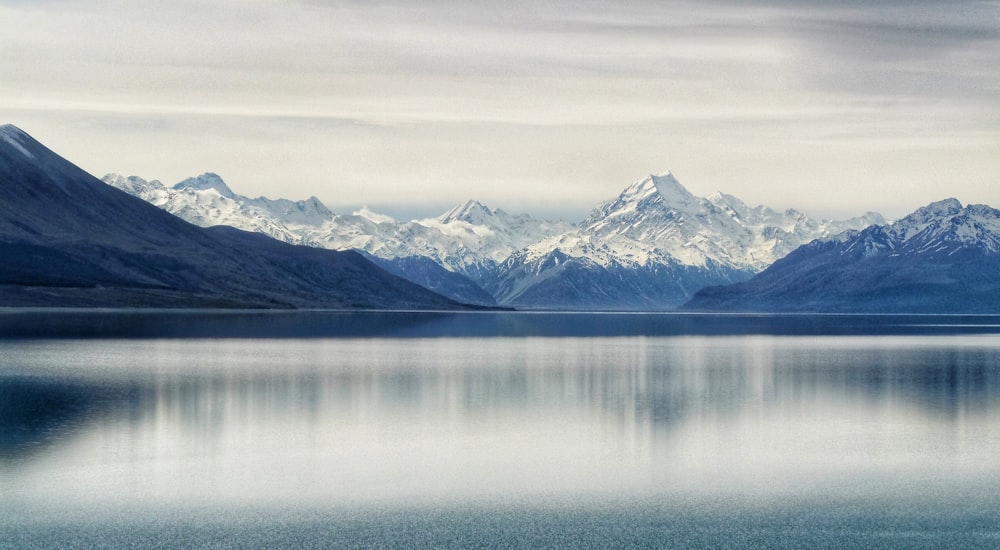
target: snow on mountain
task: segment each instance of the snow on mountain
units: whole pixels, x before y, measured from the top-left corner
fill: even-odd
[[[841,255],[863,254],[867,258],[888,252],[895,256],[912,255],[920,256],[933,255],[952,255],[967,250],[981,250],[992,253],[1000,252],[1000,212],[986,205],[969,205],[964,207],[957,199],[949,198],[922,207],[905,217],[892,223],[876,224],[862,231],[851,230],[826,238],[823,242],[846,243]]]
[[[920,208],[904,218],[892,224],[872,229],[871,234],[880,229],[886,236],[887,248],[897,255],[911,254],[916,255],[953,255],[965,250],[981,250],[991,253],[1000,253],[1000,211],[984,205],[971,205],[964,207],[957,199],[949,198]]]
[[[566,231],[573,226],[563,222],[543,222],[524,215],[514,216],[497,209],[492,210],[473,200],[437,218],[400,222],[365,207],[349,215],[338,215],[332,212],[315,196],[301,202],[284,199],[250,198],[234,193],[217,174],[206,173],[195,178],[189,178],[169,188],[158,181],[147,181],[134,176],[106,175],[102,180],[199,226],[227,225],[265,234],[281,241],[337,250],[356,249],[385,260],[415,257],[429,258],[448,271],[467,277],[477,284],[513,252],[549,234]],[[449,286],[462,293],[454,298],[473,296],[470,292],[455,285],[456,279],[424,268],[414,269],[418,262],[407,262],[408,269],[399,272],[405,276],[419,271],[419,284],[430,285],[437,292]],[[441,281],[429,281],[432,276],[441,276]]]
[[[842,220],[816,220],[794,209],[789,209],[783,212],[777,212],[765,206],[758,206],[751,208],[737,198],[717,192],[706,199],[753,232],[755,236],[748,260],[757,268],[763,268],[784,256],[802,244],[816,238],[823,238],[842,233],[848,230],[864,228],[873,225],[885,224],[886,220],[880,213],[868,212],[860,216]]]
[[[926,206],[891,224],[875,225],[860,231],[854,230],[812,242],[797,249],[749,281],[735,285],[702,289],[686,307],[693,309],[716,310],[902,312],[1000,312],[1000,211],[984,205],[963,206],[955,199],[947,199]]]
[[[853,222],[817,221],[796,210],[778,212],[763,206],[751,208],[734,196],[717,193],[708,198],[695,197],[682,186],[671,173],[651,175],[627,188],[620,196],[604,204],[581,224],[579,234],[592,237],[585,242],[592,248],[599,242],[599,249],[611,252],[594,259],[605,266],[611,261],[625,261],[643,265],[670,256],[685,265],[702,266],[714,262],[739,268],[759,271],[801,244],[826,235],[842,226],[854,228],[863,227],[871,221],[885,222],[877,213]]]
[[[593,297],[599,304],[589,301],[590,290],[580,290],[581,282],[575,282],[573,291],[551,288],[559,283],[560,273],[572,268],[605,277],[604,272],[636,270],[656,275],[661,280],[629,283],[635,286],[656,289],[657,295],[647,295],[646,302],[664,307],[680,305],[704,284],[722,284],[748,278],[802,244],[846,227],[861,228],[873,222],[885,222],[880,215],[870,213],[853,220],[834,222],[815,220],[796,210],[778,212],[762,206],[751,208],[734,196],[717,193],[708,198],[695,197],[668,172],[645,178],[630,185],[617,197],[604,203],[574,230],[541,240],[515,253],[500,267],[499,272],[487,285],[501,303],[526,305],[535,285],[542,285],[550,289],[544,295],[574,295],[568,302],[548,305],[552,307],[615,307],[604,300],[608,293],[606,287]],[[664,269],[676,275],[672,288],[661,288]]]
[[[0,306],[86,307],[230,307],[422,309],[459,309],[459,304],[380,269],[356,252],[338,252],[291,245],[228,227],[200,228],[100,181],[13,126],[0,126],[0,269]],[[142,186],[139,180],[123,178],[119,183],[134,189]],[[162,186],[148,185],[150,192],[157,193]]]
[[[471,200],[452,209],[438,218],[426,219],[413,222],[425,228],[435,229],[451,238],[441,259],[455,271],[466,273],[476,279],[484,265],[502,263],[514,252],[549,236],[562,233],[572,229],[573,225],[565,222],[554,222],[537,220],[528,215],[512,215],[500,209],[490,209],[477,201]]]
[[[506,215],[497,209],[492,211],[480,202],[474,200],[470,200],[462,204],[458,205],[436,219],[440,224],[447,224],[455,221],[459,221],[474,225],[486,225],[496,217]]]
[[[214,190],[220,195],[229,198],[234,198],[235,195],[219,175],[212,173],[205,173],[196,177],[188,178],[174,185],[173,188],[179,190],[190,189],[196,191]]]
[[[173,189],[195,195],[204,195],[204,191],[213,191],[220,196],[231,200],[239,205],[241,211],[253,211],[263,214],[270,214],[274,222],[288,227],[311,226],[321,225],[335,215],[317,198],[313,196],[306,200],[294,201],[286,199],[270,199],[266,197],[251,198],[236,194],[228,186],[221,177],[213,173],[206,173],[194,178],[189,178],[176,184]],[[306,242],[301,237],[299,241]]]
[[[294,244],[311,244],[290,228],[288,223],[278,217],[260,202],[268,199],[250,199],[233,193],[220,177],[214,174],[204,174],[196,178],[189,178],[172,187],[167,187],[157,180],[148,181],[136,176],[125,177],[114,173],[103,176],[103,182],[144,200],[189,222],[202,227],[225,225],[252,232],[262,233],[278,240]]]
[[[147,181],[135,176],[105,175],[103,181],[200,226],[228,225],[269,235],[282,241],[334,249],[359,249],[378,257],[389,259],[416,255],[432,258],[447,269],[463,274],[476,273],[485,264],[494,264],[507,258],[511,253],[548,235],[569,230],[573,225],[563,222],[549,222],[536,220],[526,215],[515,216],[498,209],[492,210],[473,200],[458,206],[438,218],[399,222],[388,216],[363,208],[350,215],[335,215],[316,196],[303,201],[247,197],[234,193],[217,174],[207,173],[167,188],[158,181]]]
[[[169,198],[171,191],[166,188],[159,180],[148,181],[136,176],[124,176],[112,173],[105,175],[102,179],[103,182],[144,200],[158,206]]]
[[[356,249],[385,260],[415,257],[429,258],[450,272],[462,275],[493,294],[502,305],[584,308],[668,308],[681,304],[703,286],[745,280],[807,241],[886,221],[875,213],[843,221],[816,220],[792,209],[780,213],[764,206],[750,207],[734,196],[718,193],[706,198],[693,196],[669,172],[650,176],[630,185],[617,197],[602,204],[582,223],[549,222],[490,208],[473,199],[458,205],[439,217],[402,222],[364,208],[349,215],[336,215],[314,197],[304,201],[245,197],[235,193],[214,173],[183,181],[172,188],[133,177],[105,176],[105,181],[199,225],[229,225],[266,234],[283,241],[338,250]],[[445,281],[427,282],[427,277],[437,275],[411,261],[408,273],[420,273],[421,283],[438,289]]]

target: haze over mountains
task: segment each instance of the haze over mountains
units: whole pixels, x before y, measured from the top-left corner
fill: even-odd
[[[314,197],[302,201],[244,197],[233,192],[217,175],[209,173],[168,186],[133,176],[105,175],[103,181],[201,226],[227,224],[289,242],[334,249],[359,249],[373,256],[384,268],[461,302],[553,309],[669,309],[680,305],[705,286],[744,280],[801,244],[822,236],[885,221],[875,213],[844,221],[815,220],[796,210],[777,212],[762,206],[751,208],[735,197],[718,193],[706,199],[693,196],[670,174],[652,175],[628,187],[617,197],[601,205],[579,224],[537,220],[527,215],[515,215],[469,200],[436,218],[403,222],[364,209],[347,216],[333,213]]]

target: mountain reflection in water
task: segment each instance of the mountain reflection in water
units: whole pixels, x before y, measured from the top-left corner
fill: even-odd
[[[617,313],[555,312],[449,312],[415,311],[404,312],[300,310],[158,310],[126,309],[57,311],[27,308],[0,308],[0,338],[131,338],[148,339],[185,338],[406,338],[583,337],[715,335],[886,335],[1000,334],[1000,315],[825,315],[757,314]]]

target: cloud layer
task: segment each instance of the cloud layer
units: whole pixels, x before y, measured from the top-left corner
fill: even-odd
[[[708,194],[717,188],[754,202],[797,207],[819,214],[879,209],[892,216],[945,196],[1000,206],[1000,6],[995,2],[739,2],[343,2],[255,0],[145,2],[56,0],[47,2],[0,2],[0,113],[92,172],[121,171],[171,182],[208,170],[220,173],[241,193],[299,198],[314,194],[333,206],[369,203],[405,215],[408,209],[425,213],[471,197],[512,210],[580,213],[647,173],[671,169],[695,193]]]

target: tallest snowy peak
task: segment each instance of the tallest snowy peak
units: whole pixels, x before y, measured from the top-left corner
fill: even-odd
[[[618,197],[605,203],[591,214],[590,218],[584,222],[584,226],[595,225],[605,227],[608,219],[627,220],[634,224],[651,215],[657,217],[669,211],[678,211],[693,212],[703,209],[700,200],[685,189],[670,172],[657,175],[650,175],[626,188]]]
[[[666,173],[658,175],[650,175],[649,179],[661,196],[663,196],[669,202],[673,199],[678,199],[689,200],[695,197],[669,172]]]
[[[657,193],[669,202],[673,199],[689,200],[695,197],[668,171],[660,174],[652,174],[632,185],[623,192],[623,198],[627,196],[635,200],[641,200],[649,197]]]
[[[652,174],[633,184],[623,192],[616,202],[618,205],[638,203],[643,204],[651,201],[679,207],[683,207],[699,199],[692,195],[669,171],[659,174]]]
[[[445,224],[455,221],[462,221],[476,225],[484,225],[484,222],[494,217],[494,212],[478,201],[474,200],[470,200],[453,208],[438,218],[439,222]]]

